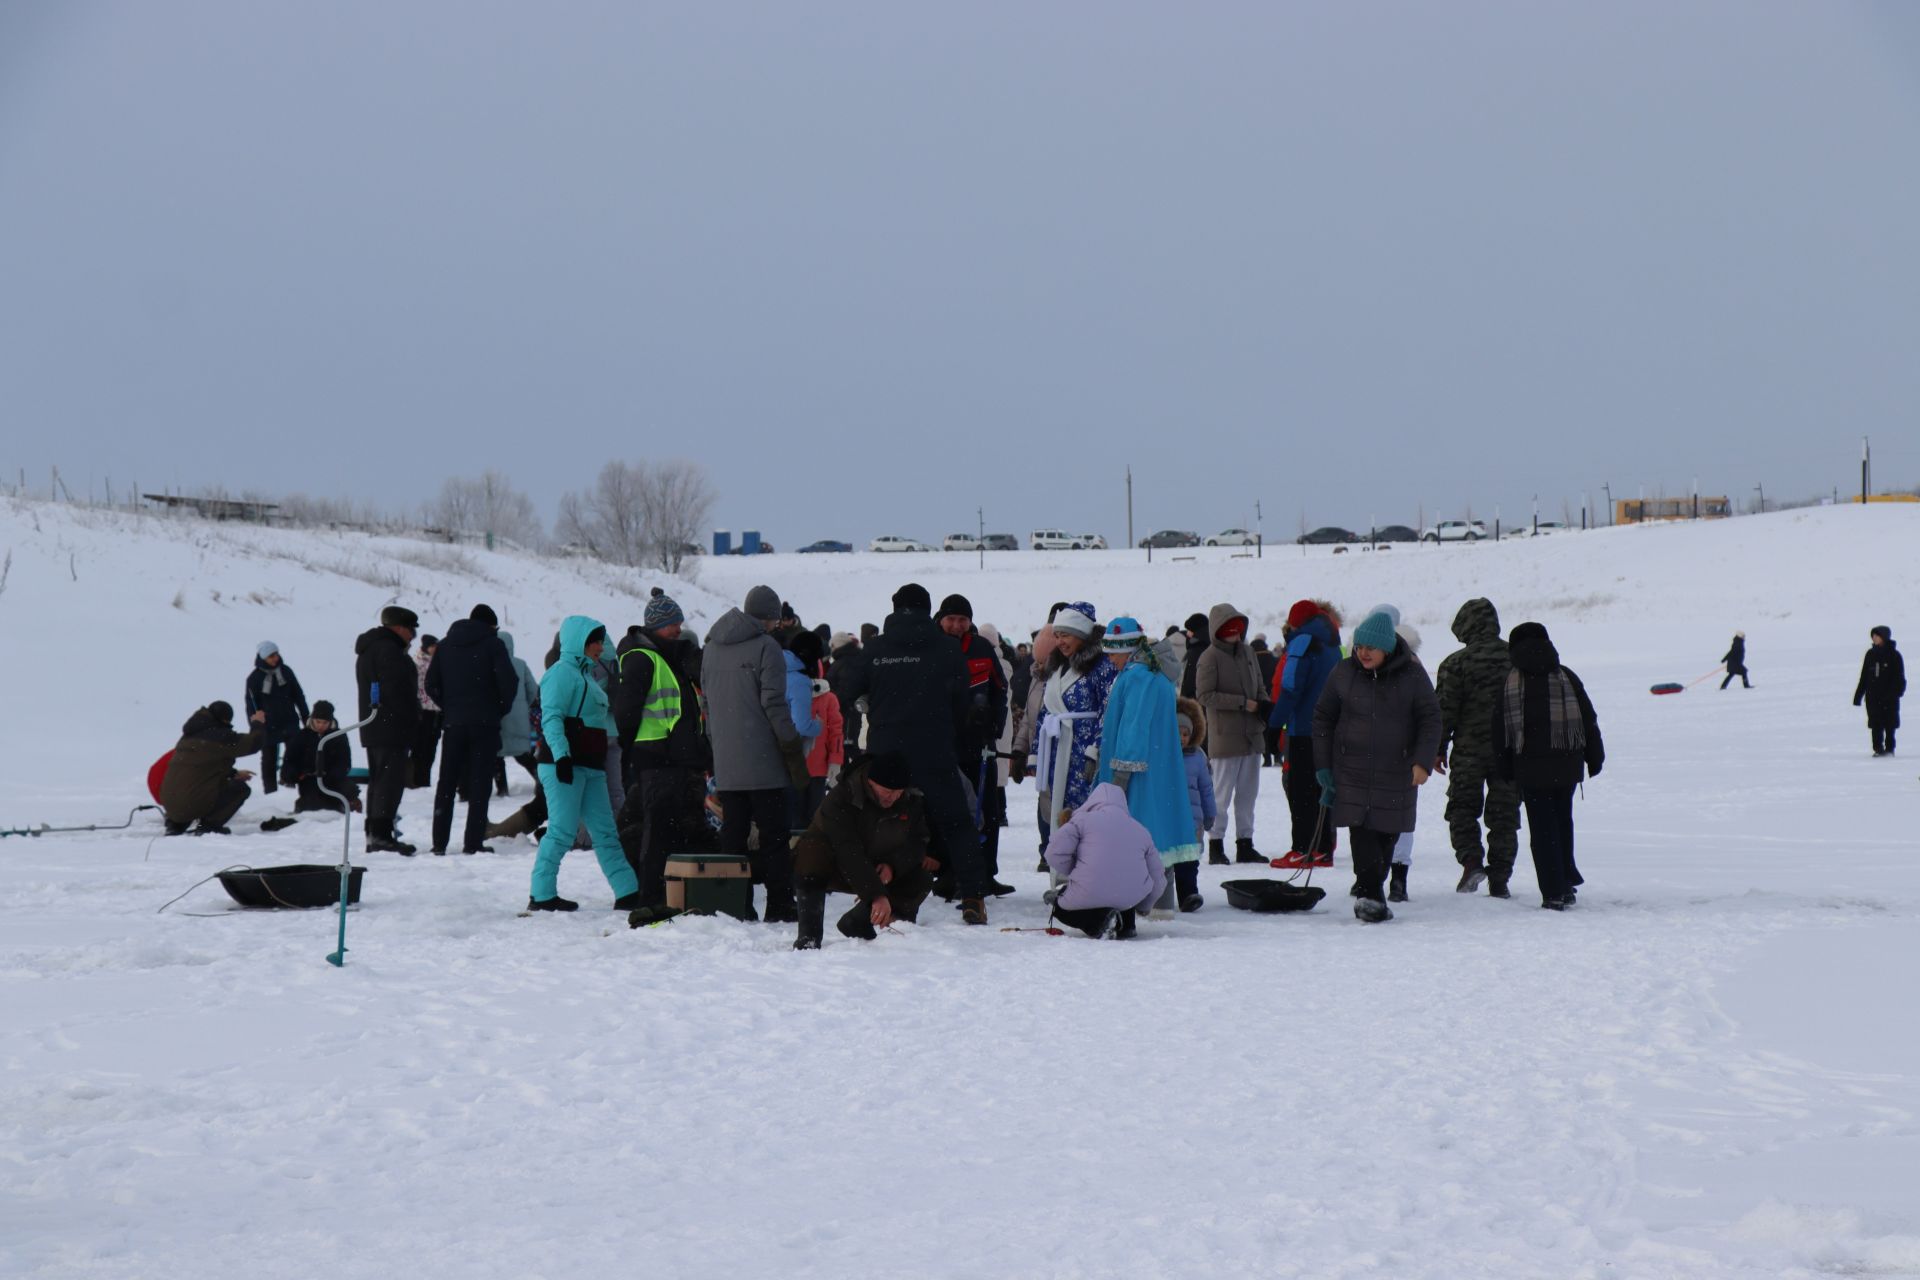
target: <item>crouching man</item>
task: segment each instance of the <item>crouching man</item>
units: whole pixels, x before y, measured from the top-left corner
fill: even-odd
[[[795,950],[819,949],[824,929],[825,897],[828,892],[851,893],[858,900],[838,921],[839,931],[849,937],[870,940],[896,919],[914,922],[940,864],[929,855],[929,832],[922,793],[911,788],[911,772],[904,758],[896,754],[870,756],[842,774],[793,848],[799,924]]]
[[[263,731],[257,726],[243,737],[232,728],[233,708],[222,700],[196,710],[184,725],[160,791],[167,835],[183,835],[197,819],[195,834],[231,834],[226,826],[251,794],[252,772],[234,768],[237,759],[259,751]]]

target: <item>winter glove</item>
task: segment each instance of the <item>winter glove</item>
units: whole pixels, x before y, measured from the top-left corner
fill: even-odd
[[[573,763],[570,756],[560,758],[554,765],[556,778],[562,786],[572,786],[574,779]]]
[[[1316,771],[1315,777],[1321,788],[1320,803],[1323,807],[1331,808],[1335,801],[1336,790],[1333,772],[1330,768],[1321,768]]]
[[[1018,783],[1024,782],[1028,772],[1028,753],[1015,751],[1011,753],[1009,776],[1011,781]]]
[[[1857,708],[1861,706],[1863,701],[1863,695],[1856,695],[1853,701],[1853,705]]]
[[[797,790],[805,790],[810,783],[811,779],[805,750],[796,742],[781,749],[791,786]]]

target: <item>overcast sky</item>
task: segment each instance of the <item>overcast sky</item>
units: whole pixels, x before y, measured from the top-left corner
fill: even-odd
[[[0,13],[0,466],[81,482],[297,490],[412,505],[449,474],[508,469],[546,512],[609,458],[687,457],[707,466],[720,493],[716,525],[761,528],[777,543],[970,529],[982,503],[990,530],[1061,524],[1125,536],[1124,467],[1136,475],[1136,529],[1242,525],[1260,499],[1270,536],[1316,524],[1523,511],[1600,489],[1786,495],[1857,485],[1860,435],[1873,434],[1878,480],[1920,484],[1920,6],[1904,3],[899,3],[736,4],[10,0]]]

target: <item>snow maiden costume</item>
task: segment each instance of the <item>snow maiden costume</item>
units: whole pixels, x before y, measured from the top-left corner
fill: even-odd
[[[1106,652],[1131,655],[1110,690],[1102,723],[1097,782],[1118,784],[1125,792],[1129,814],[1149,832],[1165,868],[1175,873],[1178,897],[1183,901],[1197,893],[1197,868],[1200,848],[1193,820],[1185,763],[1178,729],[1175,685],[1164,675],[1159,658],[1136,620],[1121,616],[1108,626],[1102,645]],[[1162,906],[1173,908],[1173,894],[1169,894]]]
[[[1050,829],[1058,830],[1064,812],[1074,810],[1084,803],[1095,783],[1103,714],[1117,673],[1100,648],[1103,632],[1092,604],[1076,601],[1058,613],[1052,624],[1055,633],[1080,636],[1083,646],[1070,658],[1057,648],[1050,657],[1035,737],[1037,789],[1046,797]]]

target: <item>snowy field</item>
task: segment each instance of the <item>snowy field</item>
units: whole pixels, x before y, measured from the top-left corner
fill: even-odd
[[[1271,635],[1295,597],[1330,595],[1349,615],[1391,600],[1423,631],[1429,668],[1455,646],[1446,627],[1461,599],[1489,595],[1507,624],[1543,620],[1594,696],[1609,764],[1576,808],[1585,891],[1567,915],[1540,911],[1524,846],[1511,902],[1455,895],[1438,782],[1424,794],[1410,902],[1384,927],[1350,918],[1344,846],[1322,910],[1276,920],[1230,911],[1205,867],[1206,909],[1117,944],[1000,930],[1043,924],[1027,787],[1016,790],[1002,861],[1018,891],[978,930],[934,902],[922,926],[796,956],[790,928],[698,919],[629,932],[589,855],[562,869],[577,915],[522,919],[532,844],[474,858],[371,857],[345,969],[331,968],[332,913],[242,913],[211,883],[163,913],[159,905],[222,867],[337,859],[337,818],[259,834],[291,796],[254,797],[227,838],[156,840],[155,814],[123,833],[0,839],[0,1275],[53,1277],[1018,1276],[1759,1277],[1920,1274],[1920,1031],[1913,1016],[1920,903],[1914,762],[1873,760],[1851,693],[1870,625],[1920,633],[1920,509],[1827,510],[1473,547],[1156,560],[1126,553],[879,556],[779,556],[703,563],[697,584],[667,583],[701,632],[755,580],[774,584],[810,623],[879,621],[900,581],[969,594],[979,619],[1024,636],[1052,600],[1083,598],[1159,628],[1228,598]],[[142,776],[198,704],[238,697],[257,642],[275,639],[312,696],[351,705],[351,639],[397,598],[435,632],[485,598],[536,662],[560,616],[584,611],[624,630],[653,581],[589,566],[386,539],[219,527],[0,500],[0,553],[13,552],[0,607],[6,722],[0,826],[115,821],[143,799]],[[1756,687],[1652,698],[1647,686],[1704,673],[1744,628]],[[1285,851],[1285,801],[1269,770],[1257,814],[1262,849]],[[402,821],[423,834],[429,800],[414,791]]]

